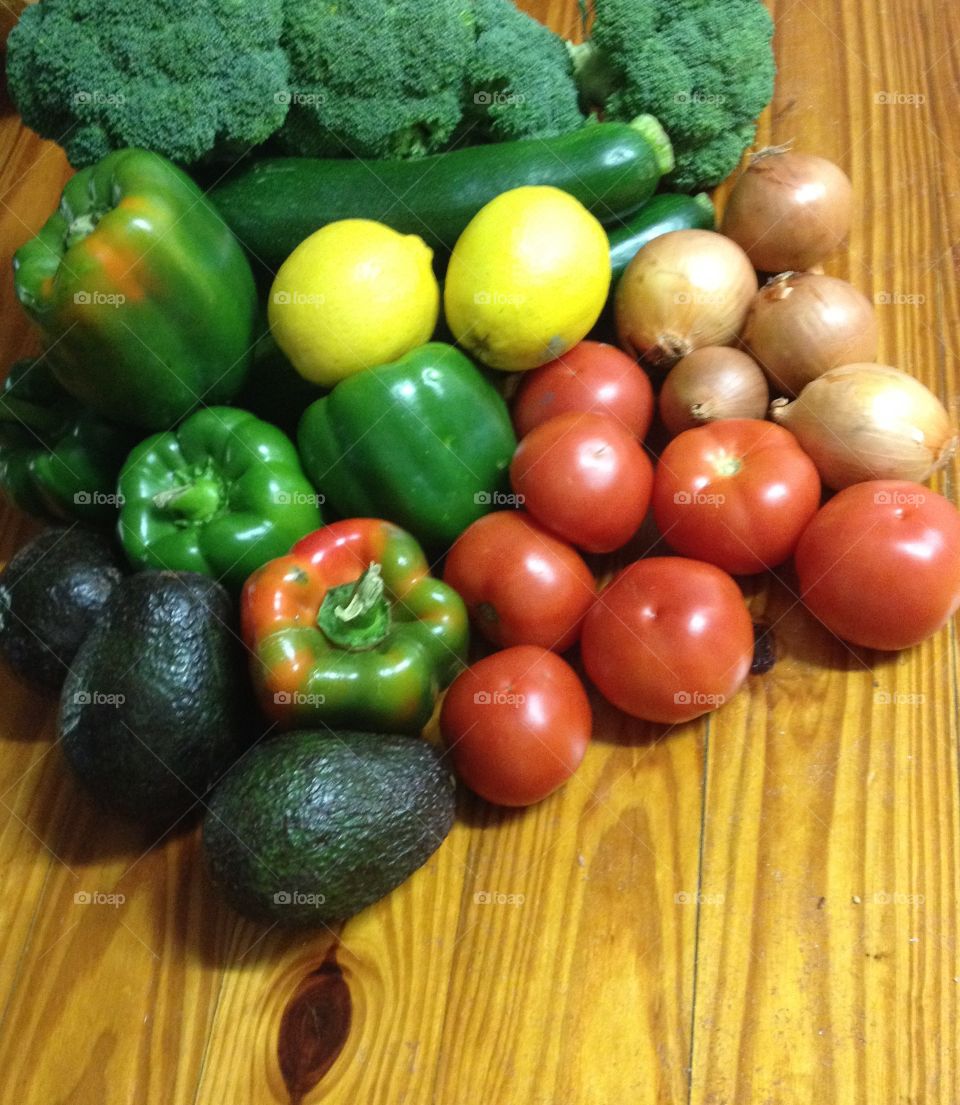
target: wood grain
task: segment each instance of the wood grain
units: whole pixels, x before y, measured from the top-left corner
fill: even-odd
[[[605,1105],[618,1100],[669,1105],[955,1104],[957,1092],[959,891],[957,640],[954,626],[903,657],[885,658],[839,645],[803,613],[787,573],[749,586],[752,611],[775,625],[778,665],[712,718],[667,732],[629,721],[597,701],[596,739],[580,773],[564,791],[526,813],[501,812],[464,796],[456,827],[438,854],[397,893],[342,926],[305,935],[242,922],[219,902],[203,875],[195,825],[158,842],[95,811],[63,772],[50,707],[0,673],[0,853],[4,874],[0,913],[0,1100],[29,1105],[193,1105],[366,1102],[399,1105]],[[932,0],[875,7],[864,0],[774,0],[779,71],[776,99],[762,121],[760,141],[787,141],[838,160],[853,177],[859,205],[848,252],[827,266],[878,300],[882,359],[914,372],[957,408],[960,307],[960,125],[956,110],[960,8]],[[8,107],[0,122],[0,270],[53,207],[69,171],[58,149],[24,130]],[[5,275],[0,282],[2,365],[36,348]],[[524,4],[565,34],[578,26],[574,0]],[[0,513],[0,557],[7,558],[35,527],[9,510]],[[938,486],[955,498],[960,470],[955,461]]]

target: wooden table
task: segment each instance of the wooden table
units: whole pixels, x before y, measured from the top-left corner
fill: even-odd
[[[955,1105],[958,1093],[958,663],[955,625],[914,651],[891,657],[845,648],[805,617],[789,587],[758,581],[748,591],[752,610],[776,624],[780,662],[718,714],[665,734],[597,704],[596,740],[578,776],[561,793],[526,813],[509,814],[466,799],[452,836],[428,865],[401,889],[337,930],[297,935],[244,923],[221,905],[204,880],[195,830],[160,843],[97,812],[68,779],[55,744],[53,710],[2,673],[0,969],[0,1100],[25,1105],[257,1105],[291,1101],[397,1105],[612,1105],[616,1102],[706,1105]],[[960,298],[960,112],[960,6],[946,1],[776,0],[778,91],[758,136],[832,157],[850,172],[859,201],[849,251],[828,267],[877,299],[882,331],[880,359],[915,373],[956,408]],[[35,348],[12,295],[9,256],[52,209],[68,173],[60,151],[24,130],[9,110],[0,123],[2,364]],[[35,527],[9,510],[0,517],[0,555],[7,558]],[[533,6],[559,31],[573,27],[573,0]],[[956,463],[936,485],[956,497]],[[122,904],[82,903],[95,894],[123,896]]]

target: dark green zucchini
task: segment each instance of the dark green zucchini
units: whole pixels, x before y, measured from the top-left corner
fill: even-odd
[[[527,185],[551,185],[572,194],[603,222],[623,220],[647,201],[673,161],[669,141],[656,119],[645,115],[630,123],[593,123],[571,133],[546,140],[528,140],[459,149],[411,161],[367,161],[355,159],[275,158],[255,162],[209,193],[224,219],[253,257],[275,269],[304,238],[328,223],[347,218],[364,218],[384,222],[401,232],[419,234],[440,256],[450,251],[467,223],[486,203],[504,191]]]
[[[712,201],[705,192],[696,195],[661,193],[652,198],[627,220],[608,228],[613,286],[641,247],[654,238],[671,231],[682,229],[715,229],[715,213]]]

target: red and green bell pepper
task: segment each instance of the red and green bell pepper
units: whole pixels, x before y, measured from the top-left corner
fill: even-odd
[[[20,302],[46,338],[56,375],[68,392],[107,418],[152,430],[168,429],[197,405],[223,403],[237,394],[247,370],[255,331],[256,297],[253,275],[242,248],[195,182],[165,158],[143,149],[121,149],[74,175],[67,183],[59,206],[36,236],[21,247],[14,256],[15,289]]]
[[[189,416],[176,431],[151,436],[133,450],[121,472],[118,485],[122,501],[119,525],[121,543],[134,567],[198,572],[212,576],[238,592],[251,572],[288,549],[297,540],[322,525],[319,497],[304,474],[293,443],[276,427],[236,408],[210,407]]]
[[[438,692],[450,682],[464,664],[468,642],[468,618],[464,603],[453,589],[431,576],[422,550],[411,534],[384,520],[363,518],[339,521],[300,540],[288,555],[269,562],[252,575],[244,588],[241,607],[244,639],[252,655],[253,681],[264,713],[284,727],[323,725],[385,732],[418,731],[430,718]]]

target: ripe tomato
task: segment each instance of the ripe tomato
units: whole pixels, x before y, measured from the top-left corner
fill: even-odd
[[[559,358],[525,374],[513,404],[513,418],[518,437],[524,437],[536,426],[561,413],[584,411],[610,415],[641,441],[649,430],[654,408],[653,392],[648,376],[632,358],[612,345],[591,341],[582,341]]]
[[[562,785],[580,765],[591,735],[591,710],[585,690],[574,670],[556,654],[537,647],[521,646],[494,653],[462,672],[448,689],[441,711],[440,728],[456,770],[466,786],[489,801],[508,806],[525,806],[539,801]]]
[[[625,545],[641,525],[649,505],[654,468],[637,439],[606,415],[571,412],[542,423],[521,440],[513,457],[510,472],[511,484],[531,515],[552,532],[589,552],[610,552]]]
[[[866,648],[889,650],[907,648],[925,639],[942,627],[960,606],[960,514],[951,502],[922,485],[906,481],[866,481],[841,490],[816,515],[799,540],[795,557],[802,598],[809,610],[835,635]]]
[[[625,568],[599,596],[584,623],[580,648],[588,675],[605,697],[624,712],[653,722],[680,723],[717,708],[734,695],[750,671],[754,647],[752,622],[739,589],[731,577],[713,565],[678,557],[642,559]]]
[[[457,540],[447,557],[443,579],[463,597],[475,625],[486,638],[499,646],[536,645],[559,652],[568,648],[578,640],[582,621],[596,594],[595,580],[585,562],[574,549],[543,529],[537,522],[522,512],[505,511],[488,514],[471,524]]]
[[[652,500],[655,522],[666,540],[678,553],[717,565],[732,574],[751,574],[780,564],[789,557],[820,502],[821,487],[817,468],[789,431],[770,422],[748,419],[722,420],[682,432],[667,445],[656,468]]]

